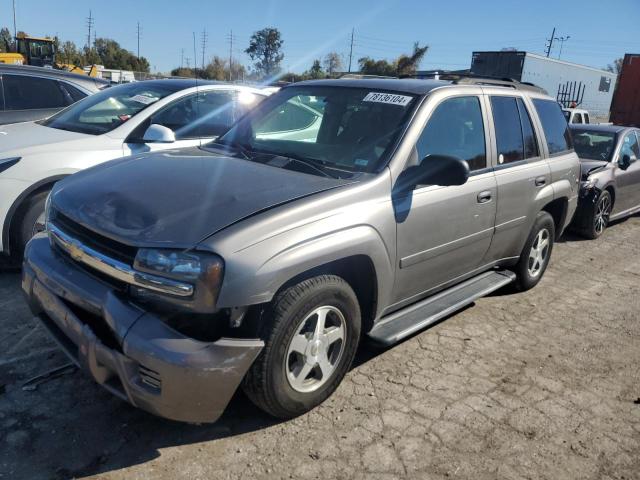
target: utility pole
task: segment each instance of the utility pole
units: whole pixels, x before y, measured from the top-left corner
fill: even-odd
[[[232,59],[233,39],[233,32],[231,29],[229,36],[229,45],[230,43],[229,52],[229,80],[231,83],[232,79]]]
[[[137,55],[138,61],[140,58],[140,44],[141,30],[140,23],[138,20],[137,25]]]
[[[17,36],[16,17],[16,2],[17,1],[13,0],[13,18],[14,34],[14,38],[18,37]]]
[[[551,37],[548,41],[549,42],[547,46],[546,57],[549,57],[551,52],[553,41],[554,41],[556,28],[554,26]]]
[[[94,18],[92,16],[92,12],[90,9],[90,12],[89,17],[85,20],[87,20],[88,33],[87,38],[87,50],[91,51],[91,30],[93,26],[94,22]]]
[[[202,69],[204,72],[205,66],[205,53],[207,42],[207,33],[205,28],[202,32],[201,40],[202,54]]]
[[[351,39],[350,46],[349,61],[348,70],[349,74],[351,72],[352,58],[353,51],[354,37],[354,28],[352,28]]]
[[[562,58],[561,57],[564,42],[571,38],[569,37],[571,36],[564,36],[560,37],[556,37],[556,40],[559,40],[561,43],[558,59]]]
[[[182,70],[184,61],[184,48],[182,48],[181,51],[180,69],[181,70]]]

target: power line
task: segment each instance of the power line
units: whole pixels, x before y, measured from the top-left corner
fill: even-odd
[[[555,34],[556,28],[554,27],[550,38],[546,40],[548,41],[548,43],[546,47],[546,57],[549,57],[552,48],[553,42],[555,38]]]
[[[92,12],[90,9],[89,17],[86,18],[87,26],[88,30],[87,39],[87,49],[90,50],[91,48],[91,30],[93,26],[95,21],[94,17],[92,17]]]
[[[206,69],[205,68],[205,53],[207,44],[208,36],[206,30],[207,29],[203,29],[201,36],[201,40],[202,58],[202,70]]]
[[[352,28],[351,37],[350,51],[349,55],[349,59],[348,72],[351,72],[352,60],[353,51],[354,41],[354,28]]]

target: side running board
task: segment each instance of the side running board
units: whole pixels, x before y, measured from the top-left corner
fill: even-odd
[[[472,303],[476,300],[513,282],[517,276],[511,271],[488,271],[399,311],[382,318],[368,334],[373,340],[384,345],[390,345],[403,339]]]

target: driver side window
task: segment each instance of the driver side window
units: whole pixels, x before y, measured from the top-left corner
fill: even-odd
[[[487,167],[485,137],[480,100],[477,96],[462,96],[448,99],[439,104],[433,112],[416,145],[417,153],[419,162],[429,155],[445,155],[457,157],[467,162],[471,171],[479,170]]]

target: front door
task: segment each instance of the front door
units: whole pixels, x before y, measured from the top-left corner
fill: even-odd
[[[235,92],[230,90],[209,90],[195,93],[179,99],[175,100],[153,114],[149,119],[141,123],[125,142],[123,146],[123,155],[130,155],[143,152],[199,146],[212,140],[223,133],[231,126],[238,116],[238,111]],[[176,141],[172,143],[152,143],[143,141],[144,132],[152,124],[165,126],[174,132]]]
[[[469,164],[471,175],[466,184],[459,186],[420,186],[410,192],[399,195],[394,198],[397,226],[397,246],[398,260],[394,299],[395,306],[408,304],[481,266],[492,239],[496,212],[496,181],[492,170],[488,168],[486,148],[488,137],[480,95],[447,97],[435,108],[417,142],[407,167],[422,161],[429,161],[429,155],[448,155],[463,159]]]
[[[640,148],[636,132],[632,131],[624,135],[618,156],[615,160],[620,161],[624,155],[628,155],[631,162],[628,168],[624,170],[617,164],[615,170],[617,193],[613,213],[616,214],[637,207],[640,203],[640,160]]]

